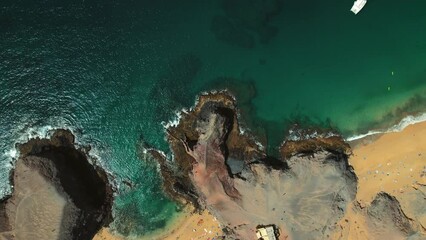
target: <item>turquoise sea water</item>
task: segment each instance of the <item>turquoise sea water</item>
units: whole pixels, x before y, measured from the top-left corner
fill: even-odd
[[[4,193],[10,190],[7,179],[13,163],[13,144],[52,128],[63,127],[73,129],[81,143],[93,146],[92,154],[99,156],[99,163],[114,175],[120,190],[114,206],[116,219],[113,226],[124,235],[138,235],[164,226],[176,211],[176,206],[163,196],[155,167],[141,161],[138,155],[138,147],[142,141],[168,152],[161,122],[173,119],[175,110],[192,105],[199,91],[228,87],[237,95],[243,118],[247,126],[268,143],[268,149],[273,152],[282,140],[289,125],[296,122],[304,126],[336,127],[347,137],[390,126],[404,115],[424,111],[426,100],[426,2],[419,0],[404,2],[393,0],[369,0],[364,10],[356,16],[349,11],[353,1],[263,0],[159,1],[69,0],[52,1],[2,0],[0,6],[0,189]],[[135,187],[131,190],[123,181],[131,182]]]

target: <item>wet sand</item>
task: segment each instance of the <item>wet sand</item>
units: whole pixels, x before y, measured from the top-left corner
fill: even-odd
[[[145,240],[149,239],[156,240],[198,240],[215,239],[215,237],[222,235],[222,231],[218,221],[207,211],[204,211],[200,214],[194,213],[190,213],[190,210],[186,210],[184,214],[174,221],[168,229],[156,232],[151,235],[139,238],[132,238],[130,239]],[[103,228],[92,240],[122,240],[127,238],[116,235],[108,228]]]

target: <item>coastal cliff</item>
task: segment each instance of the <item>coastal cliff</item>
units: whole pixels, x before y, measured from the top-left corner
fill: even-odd
[[[167,128],[167,138],[174,155],[174,159],[169,159],[152,149],[148,150],[159,162],[165,190],[171,197],[182,203],[191,203],[199,209],[208,209],[222,224],[227,238],[242,239],[252,239],[257,226],[274,224],[280,231],[280,239],[293,238],[316,238],[321,235],[330,234],[335,230],[335,224],[344,214],[346,205],[355,199],[357,184],[357,178],[348,163],[349,146],[338,136],[289,142],[282,144],[279,158],[267,155],[262,145],[251,135],[240,131],[235,99],[225,91],[200,95],[196,104],[190,111],[182,112],[179,124]]]
[[[263,226],[273,226],[278,239],[402,239],[425,239],[424,183],[426,168],[419,172],[423,165],[420,160],[410,164],[411,179],[406,175],[397,180],[381,177],[377,169],[372,177],[370,167],[380,168],[383,159],[387,159],[387,176],[405,169],[403,164],[397,164],[401,156],[396,157],[372,154],[351,146],[337,134],[310,134],[308,130],[300,130],[301,136],[287,139],[280,145],[278,157],[268,155],[262,142],[257,141],[250,131],[241,128],[236,99],[226,91],[203,94],[199,96],[194,107],[181,112],[179,122],[167,125],[166,135],[174,157],[170,159],[163,153],[145,145],[142,152],[158,162],[164,189],[168,196],[183,205],[189,205],[206,218],[206,209],[219,222],[223,239],[256,239],[255,230]],[[87,153],[89,149],[75,147],[73,134],[66,130],[56,130],[49,139],[33,139],[16,147],[21,154],[10,177],[14,187],[13,194],[0,202],[0,239],[91,239],[101,229],[97,239],[102,239],[112,218],[113,189],[104,170],[90,163]],[[401,144],[402,149],[411,151],[402,156],[421,159],[422,154]],[[203,225],[195,213],[194,224]],[[191,231],[196,230],[189,224],[181,227]],[[371,152],[376,153],[381,145],[373,146]],[[411,188],[407,187],[410,181],[414,182]],[[367,162],[368,155],[374,158]],[[410,131],[409,136],[416,136]]]
[[[70,131],[64,130],[56,130],[50,139],[32,139],[25,143],[18,146],[20,156],[11,175],[11,181],[13,185],[13,194],[0,201],[0,239],[51,239],[78,240],[91,239],[101,227],[109,224],[112,219],[111,210],[113,199],[113,187],[109,184],[106,172],[102,169],[89,163],[87,155],[83,149],[76,149],[74,145],[74,137]]]
[[[179,122],[166,128],[167,136],[173,155],[172,159],[153,149],[146,150],[160,165],[160,172],[163,178],[163,188],[169,196],[182,204],[190,204],[200,211],[206,209],[220,222],[226,239],[256,239],[255,232],[259,226],[274,226],[278,239],[363,239],[371,238],[376,239],[386,236],[387,232],[398,239],[402,238],[419,239],[425,235],[421,224],[407,216],[398,199],[388,192],[374,192],[371,202],[360,202],[358,194],[359,182],[356,172],[349,161],[353,155],[353,150],[349,144],[336,133],[319,134],[315,129],[313,134],[303,129],[297,130],[300,136],[286,139],[279,148],[279,157],[269,156],[260,142],[248,131],[241,131],[235,98],[226,91],[201,94],[198,98],[194,107],[181,112]],[[359,230],[354,230],[350,225],[354,221]]]

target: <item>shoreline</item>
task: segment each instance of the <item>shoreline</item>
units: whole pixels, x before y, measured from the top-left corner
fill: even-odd
[[[19,157],[11,174],[10,182],[13,186],[13,191],[11,195],[0,201],[0,237],[26,239],[31,236],[44,236],[48,239],[90,239],[97,233],[99,229],[110,224],[112,219],[113,187],[108,180],[107,173],[101,168],[91,163],[83,148],[76,148],[75,137],[70,131],[62,129],[56,129],[49,138],[37,138],[16,146],[19,151]]]
[[[286,239],[290,236],[308,238],[331,232],[333,228],[327,225],[328,222],[338,221],[343,214],[343,207],[334,212],[334,206],[348,202],[356,195],[356,177],[349,166],[347,160],[349,146],[342,138],[337,136],[319,140],[309,139],[302,143],[286,144],[282,146],[279,157],[268,157],[267,153],[259,149],[254,136],[243,134],[239,131],[238,111],[235,99],[229,94],[225,92],[218,94],[213,93],[200,96],[198,102],[191,112],[184,114],[177,126],[167,129],[168,140],[175,157],[176,168],[171,169],[161,154],[152,153],[161,166],[161,173],[164,180],[164,190],[178,201],[199,203],[202,207],[197,209],[209,208],[225,226],[227,238],[253,239],[260,225],[272,224],[280,232],[279,239]],[[299,204],[302,197],[308,206],[296,212],[293,207]],[[292,177],[294,174],[303,178],[307,172],[311,173],[301,187],[297,177]],[[299,223],[312,213],[308,227],[302,227]],[[308,155],[294,156],[299,153],[318,153],[312,158]],[[325,183],[318,192],[310,190],[318,188],[318,181]],[[322,209],[321,213],[308,211],[311,207]],[[322,201],[311,201],[307,199],[322,198],[328,196]],[[325,174],[319,174],[318,169],[326,169]],[[233,159],[227,166],[226,159]],[[284,194],[288,200],[282,201]],[[292,209],[282,213],[282,209]],[[348,186],[342,190],[341,185]],[[294,187],[306,190],[300,191]],[[264,201],[267,195],[269,201]],[[331,158],[335,161],[327,161]],[[231,174],[227,167],[231,168]],[[333,197],[339,194],[339,198]]]
[[[365,133],[356,134],[346,137],[337,129],[331,129],[331,131],[326,131],[319,134],[318,132],[314,131],[312,136],[306,136],[306,138],[314,138],[323,134],[328,137],[329,136],[341,136],[347,143],[356,142],[365,138],[375,138],[379,137],[383,134],[403,131],[407,127],[411,125],[426,122],[426,111],[422,111],[414,113],[404,115],[394,121],[389,121],[389,127],[381,129],[379,128],[373,128]],[[204,91],[196,95],[193,106],[189,108],[185,107],[174,111],[175,113],[174,117],[171,120],[162,122],[163,127],[166,132],[166,128],[177,126],[180,122],[182,118],[182,114],[188,114],[188,112],[193,110],[194,106],[198,104],[201,96],[208,94],[225,93],[229,94],[238,106],[238,99],[227,89],[218,90]],[[252,133],[252,129],[251,129],[242,121],[239,126],[239,128],[242,134],[248,132]],[[292,129],[290,128],[290,132],[287,132],[284,137],[286,139],[279,145],[275,147],[281,146],[287,139],[287,138],[292,137]],[[240,110],[237,107],[237,119],[241,121]],[[264,147],[262,143],[258,142],[259,146]],[[290,139],[288,140],[298,141],[297,137],[296,139]],[[306,130],[310,128],[303,128],[299,130]],[[318,129],[321,130],[327,130],[325,129]]]
[[[406,130],[419,125],[426,127],[426,113],[422,113],[414,116],[410,115],[404,117],[396,124],[384,131],[370,131],[366,134],[350,137],[344,140],[350,144],[354,151],[360,147],[372,144],[389,135],[396,133],[396,134],[404,132]],[[197,217],[204,216],[188,213],[186,209],[182,213],[178,213],[177,215],[172,217],[166,227],[155,231],[145,236],[138,238],[129,238],[132,239],[138,239],[142,240],[147,239],[177,239],[178,234],[185,234],[183,228],[189,224],[188,222]],[[32,129],[30,135],[26,138],[33,139],[45,135],[49,135],[50,130],[48,126],[40,128],[40,133]],[[9,152],[11,157],[16,157],[13,150],[3,152],[5,156]],[[181,116],[177,116],[179,117],[173,121],[173,125],[177,125],[179,123]],[[102,229],[99,233],[108,232],[112,236],[114,235],[107,229]],[[399,191],[394,189],[393,192],[388,192],[392,194]],[[118,238],[105,238],[108,239],[125,239],[119,237]],[[407,191],[405,190],[410,187],[405,187],[403,191]],[[183,111],[188,111],[185,107]],[[368,202],[365,198],[363,202]],[[250,132],[250,129],[246,130]],[[103,237],[98,239],[104,239]],[[356,171],[358,176],[358,171]],[[77,147],[78,143],[76,143]],[[352,166],[352,162],[350,161]]]
[[[411,229],[417,229],[418,234],[426,234],[426,211],[423,206],[426,193],[426,122],[419,122],[407,126],[402,130],[398,132],[392,132],[371,136],[350,142],[353,152],[349,159],[349,163],[353,167],[358,179],[358,190],[354,202],[347,206],[348,211],[338,224],[341,230],[332,239],[352,239],[359,240],[380,238],[383,233],[371,226],[369,221],[362,212],[364,209],[368,209],[374,202],[378,194],[385,193],[395,198],[400,206],[401,213],[408,219],[410,219]],[[382,226],[382,230],[386,228],[388,232],[395,231],[398,227],[393,226],[391,221],[388,225]],[[405,239],[402,235],[400,239]]]
[[[145,235],[137,237],[125,237],[113,232],[109,227],[103,228],[94,236],[93,240],[123,240],[127,239],[142,240],[175,240],[179,239],[183,240],[190,239],[205,239],[205,237],[213,238],[222,235],[222,229],[218,221],[206,210],[200,213],[194,212],[193,207],[186,207],[183,211],[172,219],[164,228],[156,230]]]
[[[360,140],[367,137],[384,134],[389,133],[400,132],[402,131],[409,126],[412,125],[424,122],[426,122],[426,112],[425,112],[414,115],[407,115],[401,118],[398,122],[394,124],[390,127],[384,130],[370,130],[366,133],[362,134],[354,135],[350,137],[345,138],[345,141],[349,142]]]
[[[385,191],[397,196],[411,189],[412,185],[418,182],[425,184],[425,178],[421,176],[425,170],[426,164],[426,122],[419,122],[408,126],[399,132],[384,133],[376,138],[365,138],[351,144],[353,148],[353,154],[349,159],[350,164],[354,167],[356,173],[359,179],[359,188],[357,198],[365,202],[369,202],[374,192]],[[368,183],[374,182],[376,184],[365,184]]]
[[[368,206],[378,192],[384,191],[395,197],[401,204],[403,210],[406,215],[415,219],[419,219],[421,226],[426,226],[426,213],[419,215],[410,205],[411,196],[415,193],[422,193],[422,184],[426,184],[426,176],[421,173],[425,171],[422,157],[426,157],[426,122],[420,122],[407,125],[400,132],[391,132],[372,135],[349,142],[354,153],[349,157],[349,162],[353,167],[359,179],[356,199],[362,207]],[[136,238],[127,238],[140,240],[149,239],[162,239],[166,240],[177,239],[201,239],[196,237],[188,238],[181,238],[187,234],[193,234],[192,229],[197,228],[196,220],[202,216],[195,213],[191,213],[186,209],[172,221],[169,226],[144,237]],[[355,228],[347,226],[353,221],[358,221],[358,226],[365,228],[368,226],[361,226],[362,218],[356,211],[349,210],[340,223],[343,229],[355,239],[362,239],[357,237],[359,233]],[[94,240],[121,240],[126,238],[117,237],[107,229],[103,229]],[[415,161],[402,165],[398,165],[398,158],[404,156],[416,158]],[[195,231],[203,233],[203,228]],[[406,147],[411,145],[416,147],[411,148]],[[397,169],[401,170],[399,176],[398,174]],[[349,222],[342,223],[345,219]],[[394,179],[398,176],[397,182]],[[213,216],[209,216],[214,220]]]

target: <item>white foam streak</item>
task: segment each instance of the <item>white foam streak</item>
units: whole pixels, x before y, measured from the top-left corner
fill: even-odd
[[[23,136],[20,142],[29,141],[27,140],[38,138],[46,138],[50,136],[50,134],[54,128],[52,126],[48,125],[46,126],[45,126],[37,128],[30,127]]]
[[[346,141],[352,141],[361,139],[365,137],[374,135],[378,134],[394,132],[399,132],[403,130],[407,127],[414,124],[426,121],[426,113],[425,113],[415,116],[410,115],[405,117],[397,124],[386,130],[382,131],[377,130],[373,131],[370,131],[364,134],[352,136],[347,138]]]
[[[176,127],[179,123],[182,117],[182,112],[186,111],[186,109],[181,109],[183,110],[175,111],[175,117],[171,120],[168,122],[164,122],[164,121],[161,123],[165,129],[167,129],[171,127]]]
[[[8,158],[15,159],[19,156],[17,155],[19,155],[17,150],[15,149],[17,148],[13,148],[9,150],[4,152],[4,155],[8,157]]]

